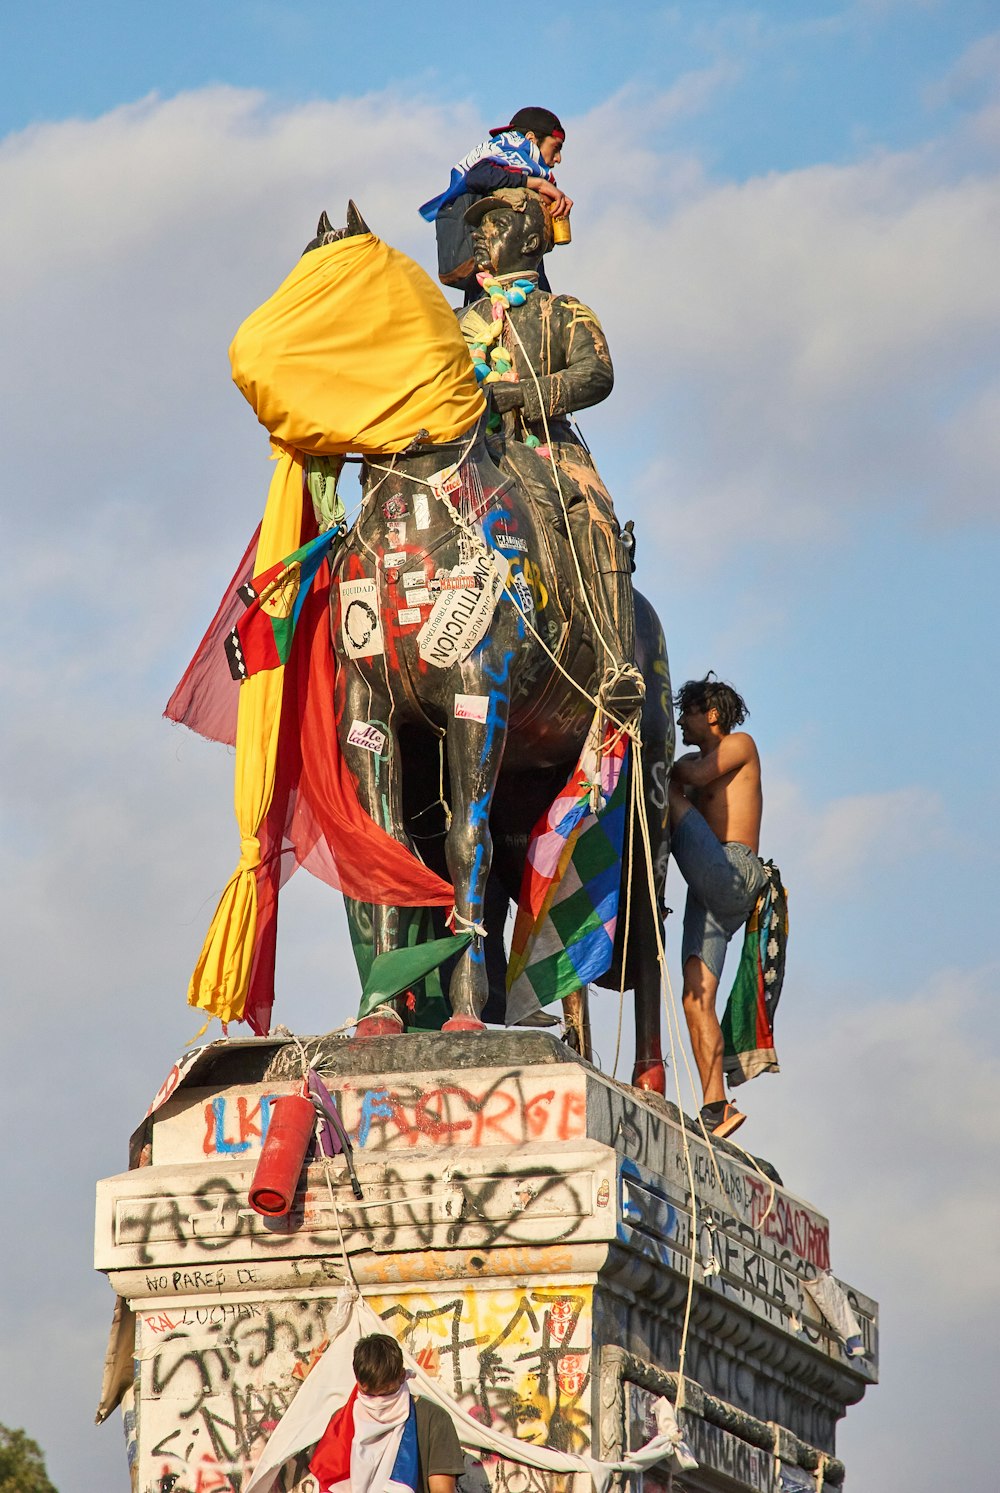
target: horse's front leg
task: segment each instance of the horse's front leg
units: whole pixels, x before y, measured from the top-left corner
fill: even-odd
[[[404,825],[402,805],[402,770],[398,739],[391,725],[391,700],[362,676],[356,665],[350,668],[339,731],[344,756],[357,783],[358,800],[371,818],[396,840],[409,844]],[[411,910],[394,905],[354,904],[346,898],[353,936],[370,925],[372,959],[405,943],[405,922]],[[392,1005],[386,1003],[358,1024],[359,1035],[375,1035],[401,1029],[405,1024],[401,998]]]
[[[504,651],[499,658],[480,655],[474,679],[467,665],[462,687],[471,693],[455,695],[454,716],[448,725],[447,744],[453,817],[446,841],[446,857],[456,897],[456,931],[482,923],[493,850],[489,821],[494,792],[503,756],[509,705],[508,674],[512,653]],[[488,999],[489,985],[482,934],[476,933],[470,946],[459,959],[450,981],[449,998],[453,1013],[444,1030],[483,1030],[480,1014]]]

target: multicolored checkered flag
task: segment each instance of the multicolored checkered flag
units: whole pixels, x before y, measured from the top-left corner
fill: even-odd
[[[507,972],[508,1006],[547,1004],[600,977],[611,966],[618,909],[627,793],[627,741],[621,731],[607,724],[602,735],[599,715],[594,721],[576,769],[564,789],[531,833]]]

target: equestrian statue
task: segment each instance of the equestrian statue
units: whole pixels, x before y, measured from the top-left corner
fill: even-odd
[[[232,345],[234,376],[272,436],[286,505],[300,491],[313,511],[285,547],[305,573],[301,538],[327,533],[329,634],[335,660],[324,710],[332,720],[345,781],[369,821],[449,891],[448,927],[464,941],[448,963],[446,1030],[483,1031],[487,1020],[509,1025],[548,1024],[537,994],[522,980],[505,995],[503,925],[524,884],[533,834],[590,746],[601,754],[629,743],[627,804],[613,949],[593,983],[635,992],[636,1056],[633,1083],[664,1092],[660,1021],[663,891],[669,847],[665,788],[675,746],[669,673],[662,628],[650,604],[631,587],[632,535],[620,530],[610,497],[570,417],[607,396],[614,380],[606,338],[594,313],[576,298],[538,290],[538,264],[552,242],[551,221],[537,193],[513,189],[482,199],[468,210],[483,297],[454,316],[423,272],[372,234],[352,203],[346,228],[334,231],[325,213],[298,267],[279,290],[283,307],[248,319]],[[288,682],[279,704],[244,706],[257,674],[241,683],[236,775],[240,781],[240,732],[263,739],[260,803],[239,816],[244,852],[195,972],[189,1000],[224,1018],[241,1012],[216,1002],[225,969],[236,963],[226,930],[255,916],[265,923],[281,853],[301,830],[302,816],[288,807],[277,829],[270,788],[295,775],[268,744],[292,718]],[[340,876],[362,974],[387,955],[444,932],[445,895],[430,914],[410,897],[371,892],[363,876]],[[308,415],[293,431],[290,410],[368,398],[382,354],[393,362],[379,417],[350,415],[336,433],[330,416]],[[403,1031],[414,1011],[413,991],[400,991],[362,1014],[358,1033]],[[335,483],[348,451],[360,454],[361,506],[350,523]],[[265,514],[254,575],[280,550]],[[292,341],[289,296],[315,330]],[[251,984],[260,950],[242,956],[242,977]],[[306,763],[300,777],[315,786],[317,772]]]

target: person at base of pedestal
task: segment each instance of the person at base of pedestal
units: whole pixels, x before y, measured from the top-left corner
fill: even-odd
[[[749,919],[767,879],[758,853],[762,810],[760,759],[751,735],[734,730],[749,714],[743,700],[731,686],[720,681],[710,672],[703,680],[685,682],[674,699],[683,743],[697,749],[678,759],[671,772],[668,793],[672,853],[688,885],[682,940],[683,1006],[703,1090],[702,1118],[707,1130],[722,1138],[741,1126],[746,1117],[726,1100],[723,1075],[723,1038],[716,1010],[716,999],[729,940]]]
[[[346,1404],[334,1414],[311,1459],[310,1469],[322,1493],[455,1493],[456,1478],[465,1471],[465,1461],[452,1421],[444,1410],[427,1400],[411,1395],[399,1343],[387,1334],[374,1334],[361,1338],[354,1347],[353,1364],[357,1384]]]

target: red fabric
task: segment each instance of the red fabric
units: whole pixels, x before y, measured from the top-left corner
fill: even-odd
[[[252,575],[260,531],[259,524],[211,622],[192,659],[166,706],[164,713],[167,718],[187,726],[206,738],[231,746],[235,744],[239,683],[232,678],[223,643],[246,608],[236,595],[239,587]]]
[[[260,828],[261,864],[257,873],[258,922],[244,1019],[258,1036],[268,1033],[273,1003],[279,890],[299,865],[355,900],[383,905],[451,907],[454,901],[454,889],[371,819],[358,800],[355,782],[341,753],[335,715],[336,663],[329,626],[329,564],[323,563],[304,602],[284,678],[275,786],[271,805]],[[166,716],[213,740],[234,745],[239,684],[231,677],[223,643],[244,607],[236,591],[253,572],[259,529],[254,536],[191,663],[167,704]],[[314,537],[317,529],[310,504],[304,504],[300,545]]]
[[[328,620],[329,583],[309,594],[298,627],[310,626],[301,641],[297,638],[292,657],[298,652],[298,733],[302,754],[300,790],[292,830],[297,859],[323,880],[330,880],[331,862],[335,862],[336,882],[345,895],[361,901],[389,905],[450,907],[454,901],[454,889],[373,821],[359,803],[354,780],[340,750],[334,710],[335,662]],[[307,620],[306,607],[315,610],[315,616]]]
[[[350,1480],[350,1459],[354,1433],[354,1406],[359,1388],[356,1384],[345,1406],[335,1412],[318,1443],[310,1463],[310,1471],[319,1481],[321,1493],[326,1493],[334,1484]]]

